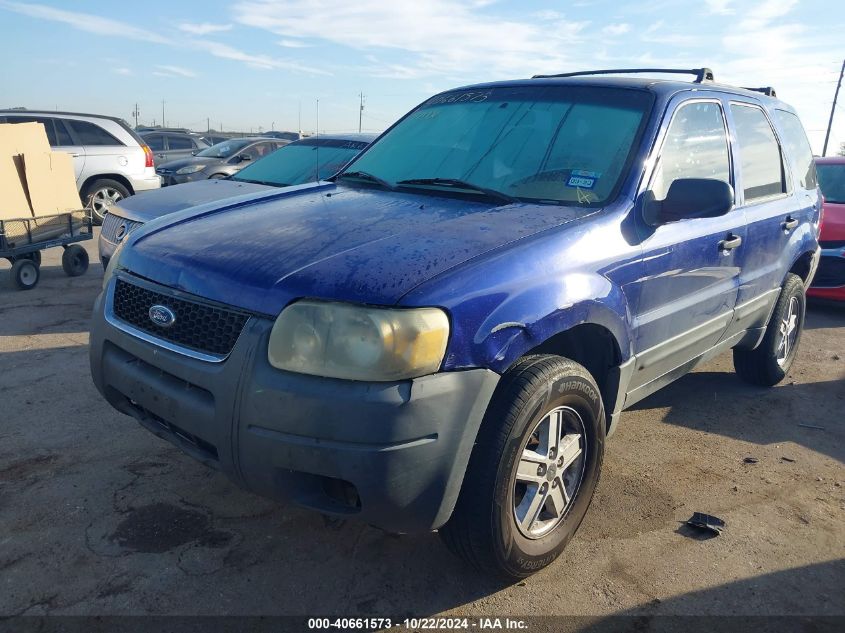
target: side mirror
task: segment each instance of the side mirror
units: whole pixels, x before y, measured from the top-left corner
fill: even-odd
[[[251,160],[251,156],[248,154],[242,154],[238,157],[240,161],[249,161]]]
[[[673,180],[664,200],[656,200],[651,192],[646,192],[643,201],[643,214],[645,220],[651,227],[686,219],[708,218],[722,216],[730,211],[734,203],[734,192],[731,185],[721,180],[698,178],[687,178]]]

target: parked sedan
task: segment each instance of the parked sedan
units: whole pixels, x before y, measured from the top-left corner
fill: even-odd
[[[156,171],[162,179],[162,186],[179,184],[212,178],[224,178],[238,172],[251,161],[257,160],[286,145],[286,141],[275,139],[248,137],[243,138],[227,140],[195,153],[194,155],[160,165]]]
[[[327,178],[338,172],[376,137],[373,133],[311,137],[288,144],[266,157],[249,164],[235,176],[223,179],[208,179],[159,190],[155,192],[130,198],[111,208],[104,222],[99,241],[99,252],[101,261],[105,267],[118,244],[133,230],[147,221],[191,207],[231,198],[259,197],[263,194],[274,193],[277,188],[302,184]]]
[[[845,157],[816,158],[819,183],[824,199],[823,216],[819,241],[821,248],[821,256],[817,271],[807,295],[814,297],[845,301]]]

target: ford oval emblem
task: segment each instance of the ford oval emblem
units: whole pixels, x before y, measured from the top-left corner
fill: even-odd
[[[153,323],[159,327],[168,328],[174,325],[176,321],[176,314],[169,308],[162,305],[154,305],[149,308],[148,316]]]

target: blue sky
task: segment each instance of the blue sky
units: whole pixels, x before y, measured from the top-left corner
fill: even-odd
[[[775,85],[781,98],[797,107],[816,151],[820,151],[838,73],[845,51],[845,2],[833,0],[585,0],[566,2],[471,0],[353,0],[238,0],[227,2],[96,2],[30,2],[0,0],[0,107],[19,106],[103,112],[129,119],[137,101],[142,123],[160,122],[163,99],[167,124],[205,129],[207,117],[215,129],[298,129],[315,129],[318,98],[320,131],[346,131],[358,129],[358,92],[366,94],[363,128],[377,132],[432,93],[462,84],[581,69],[660,65],[714,68],[717,80],[742,85]],[[832,143],[845,142],[845,93],[835,118]]]

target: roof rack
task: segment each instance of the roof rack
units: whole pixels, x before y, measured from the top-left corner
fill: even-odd
[[[567,73],[547,75],[534,75],[532,79],[571,77],[597,75],[616,74],[651,73],[676,74],[690,74],[696,76],[695,83],[702,83],[706,81],[712,82],[714,79],[713,71],[708,68],[704,67],[695,69],[676,69],[654,68],[612,69],[607,69],[588,71],[582,71]]]
[[[743,89],[762,93],[767,96],[776,97],[776,92],[774,88],[770,86],[766,87],[756,87],[758,88],[750,87],[742,87]]]

